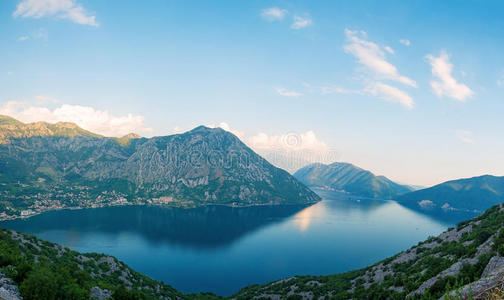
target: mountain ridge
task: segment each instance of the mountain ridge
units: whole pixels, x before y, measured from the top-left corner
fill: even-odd
[[[483,211],[492,206],[504,202],[504,176],[483,175],[474,177],[452,180],[427,188],[402,195],[396,197],[395,200],[403,204],[426,209],[439,208],[450,210]]]
[[[371,172],[358,167],[349,163],[336,162],[331,164],[314,163],[304,167],[295,172],[294,176],[302,182],[309,186],[333,189],[343,191],[358,196],[373,198],[390,199],[397,195],[412,191],[411,187],[405,185],[401,185],[390,180],[384,176],[376,176]]]
[[[24,210],[26,215],[48,207],[62,208],[67,207],[91,207],[107,205],[142,204],[163,204],[189,207],[212,204],[238,205],[261,205],[314,203],[320,200],[318,196],[285,171],[275,167],[257,154],[231,133],[219,128],[197,127],[185,133],[151,138],[130,138],[123,140],[95,135],[75,128],[73,123],[71,134],[60,135],[60,131],[43,131],[44,135],[31,132],[8,136],[12,131],[11,125],[0,126],[0,135],[9,137],[0,147],[0,195],[5,199],[0,202],[0,212],[19,215]]]
[[[9,142],[9,139],[16,138],[24,138],[38,136],[51,136],[72,137],[79,136],[102,137],[104,136],[83,129],[76,124],[71,122],[63,122],[51,123],[40,121],[39,122],[25,123],[19,121],[11,117],[3,115],[0,115],[0,143],[4,144]]]

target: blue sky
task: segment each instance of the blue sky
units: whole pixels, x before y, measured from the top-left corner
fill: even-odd
[[[349,162],[404,183],[430,185],[451,179],[487,174],[504,175],[504,148],[503,133],[504,49],[504,1],[397,1],[181,1],[25,0],[0,1],[0,113],[9,114],[24,121],[73,121],[86,128],[107,135],[120,135],[132,131],[147,136],[168,134],[187,130],[200,124],[222,126],[236,134],[260,153],[308,151],[325,155],[325,162],[336,160]],[[296,143],[292,145],[285,141],[294,136]]]

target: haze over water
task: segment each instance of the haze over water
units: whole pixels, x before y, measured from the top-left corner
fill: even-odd
[[[221,295],[231,295],[246,285],[267,282],[296,275],[317,275],[338,273],[364,267],[404,250],[430,236],[436,235],[453,225],[453,221],[435,219],[406,208],[395,202],[353,198],[337,193],[318,191],[324,200],[310,207],[296,206],[254,207],[240,208],[216,206],[187,209],[141,206],[114,207],[94,209],[53,211],[27,219],[3,222],[0,226],[26,232],[81,252],[98,252],[115,256],[137,271],[168,284],[183,292],[211,292]]]

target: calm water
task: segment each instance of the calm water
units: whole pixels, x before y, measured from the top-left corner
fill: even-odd
[[[0,226],[26,232],[82,252],[96,252],[114,255],[136,270],[163,281],[184,292],[210,291],[220,295],[229,295],[250,284],[263,283],[290,276],[308,274],[333,274],[367,266],[407,248],[431,235],[436,235],[453,225],[453,221],[437,219],[420,214],[391,201],[361,200],[334,193],[318,192],[325,200],[309,207],[263,207],[235,208],[215,206],[187,210],[171,208],[137,206],[50,212],[24,220],[3,221]]]

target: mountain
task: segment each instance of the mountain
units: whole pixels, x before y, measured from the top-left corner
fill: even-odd
[[[408,206],[426,209],[440,208],[448,210],[483,211],[488,208],[504,201],[504,177],[499,177],[487,175],[483,176],[450,181],[425,189],[398,196],[396,200]]]
[[[332,189],[346,192],[358,196],[373,198],[390,199],[397,195],[407,193],[413,190],[410,186],[397,184],[383,176],[376,176],[372,173],[348,163],[340,163],[336,162],[328,165],[318,163],[309,165],[298,170],[293,176],[308,186]]]
[[[493,207],[478,217],[461,223],[455,228],[450,229],[436,237],[432,237],[405,251],[366,268],[341,274],[325,276],[299,276],[280,280],[262,285],[253,285],[243,289],[232,298],[239,299],[401,299],[438,299],[446,295],[445,299],[503,299],[504,269],[504,205],[498,205]]]
[[[9,117],[2,117],[0,125],[0,198],[0,211],[4,215],[28,215],[49,209],[68,207],[92,207],[119,204],[157,203],[189,207],[214,204],[238,205],[305,204],[320,201],[318,196],[285,171],[274,167],[254,152],[232,134],[219,128],[213,129],[201,126],[183,134],[149,138],[141,138],[131,135],[121,138],[108,138],[88,132],[71,123],[50,124],[42,122],[24,124]]]
[[[0,144],[6,144],[10,140],[17,138],[24,138],[38,136],[49,136],[72,137],[79,136],[98,137],[102,137],[101,135],[95,134],[78,127],[76,124],[67,122],[59,122],[55,124],[52,124],[44,122],[38,122],[26,124],[8,116],[0,115]]]

